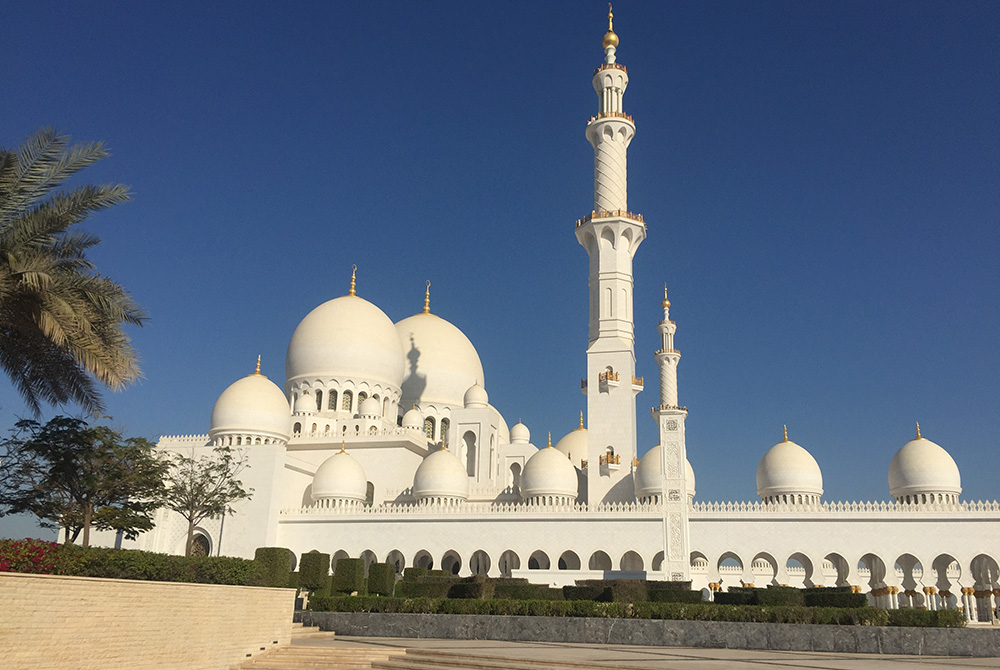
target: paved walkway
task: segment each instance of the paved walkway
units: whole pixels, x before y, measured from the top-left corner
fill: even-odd
[[[293,641],[294,645],[315,646],[418,648],[513,659],[520,658],[555,661],[584,661],[611,668],[631,668],[645,670],[759,670],[770,668],[785,670],[805,669],[816,670],[907,670],[911,668],[940,668],[944,670],[955,668],[1000,668],[1000,658],[977,658],[881,655],[833,653],[649,647],[644,646],[500,641],[355,637],[338,635],[335,639],[309,638]]]

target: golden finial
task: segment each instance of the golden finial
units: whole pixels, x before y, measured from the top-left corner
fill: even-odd
[[[668,308],[671,304],[667,296],[667,287],[665,283],[664,288],[664,295],[663,299],[661,303],[661,307]]]
[[[584,429],[584,421],[583,412],[581,409],[580,413],[578,430]]]
[[[789,442],[787,430],[787,425],[786,425],[782,427],[784,432],[783,438],[783,442]]]
[[[352,273],[350,287],[348,295],[351,296],[356,296],[356,276],[357,264],[352,265]]]
[[[551,432],[548,433],[547,448],[552,448],[551,437]]]
[[[916,422],[916,439],[922,439],[922,436],[920,430],[919,422]]]
[[[340,453],[346,453],[346,440],[342,439],[342,443]]]
[[[424,305],[423,312],[425,314],[430,314],[430,296],[429,291],[431,284],[430,280],[426,280],[426,285]]]
[[[261,365],[261,357],[259,354],[257,358],[255,370],[252,376],[262,376],[260,371]]]
[[[602,43],[604,48],[613,47],[617,47],[619,43],[619,39],[613,30],[613,15],[611,2],[609,3],[608,20],[608,30],[603,39]]]

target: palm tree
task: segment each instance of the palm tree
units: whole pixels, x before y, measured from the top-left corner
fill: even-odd
[[[104,412],[99,382],[116,391],[140,376],[136,354],[122,328],[126,324],[141,326],[146,316],[121,285],[99,274],[84,253],[100,241],[96,236],[71,228],[92,212],[129,200],[127,187],[119,184],[78,186],[69,191],[51,193],[71,175],[107,156],[102,143],[69,146],[70,137],[42,127],[15,152],[0,148],[0,366],[11,378],[30,410],[37,416],[43,402],[55,405],[75,403],[92,416]]]

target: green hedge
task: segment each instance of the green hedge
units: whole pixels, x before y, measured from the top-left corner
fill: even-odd
[[[403,581],[408,581],[415,580],[419,577],[425,577],[430,571],[428,568],[408,567],[404,569],[403,577]]]
[[[408,581],[404,580],[399,583],[396,588],[396,592],[400,597],[407,598],[446,598],[453,584],[447,581],[438,580],[430,581]]]
[[[849,591],[842,591],[823,588],[824,589],[808,589],[804,591],[804,604],[809,607],[865,607],[868,603],[868,597],[864,594],[852,593]]]
[[[939,627],[956,628],[965,626],[965,621],[962,613],[957,610],[945,610],[935,611],[912,609],[888,610],[888,626]]]
[[[751,588],[732,587],[726,592],[720,592],[715,595],[714,602],[721,605],[751,605],[774,606],[806,606],[803,590],[789,587]],[[857,606],[865,606],[865,602]]]
[[[332,581],[331,590],[333,594],[350,594],[356,592],[363,595],[365,586],[364,565],[364,560],[359,558],[342,558],[337,561]]]
[[[366,591],[371,595],[390,596],[394,595],[394,590],[396,583],[396,570],[395,565],[388,563],[374,563],[369,568],[369,572]]]
[[[259,567],[259,572],[257,585],[272,587],[287,587],[290,577],[293,554],[289,549],[281,547],[261,547],[256,549],[254,561]]]
[[[519,600],[564,600],[564,594],[562,589],[549,588],[547,585],[533,584],[501,583],[498,581],[494,586],[494,599]]]
[[[299,586],[304,590],[313,592],[322,588],[330,582],[330,570],[331,558],[329,554],[318,552],[309,552],[301,555],[299,562]]]
[[[453,599],[467,599],[488,600],[492,598],[494,594],[495,586],[492,582],[481,580],[479,581],[464,581],[456,584],[452,584],[447,593],[447,597]]]
[[[698,591],[684,590],[665,589],[661,590],[649,590],[649,602],[674,603],[699,603],[703,602],[702,593]]]

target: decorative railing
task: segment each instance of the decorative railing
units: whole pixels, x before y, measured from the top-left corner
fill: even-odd
[[[620,465],[620,454],[607,454],[600,456],[600,465]]]
[[[191,434],[189,435],[161,435],[158,441],[168,441],[174,443],[199,444],[206,445],[209,441],[209,434]]]
[[[600,72],[609,69],[616,69],[621,70],[627,73],[627,68],[623,65],[617,63],[607,63],[603,64],[594,70],[595,75]]]
[[[632,384],[636,386],[644,386],[644,378],[642,377],[637,377],[633,375],[632,380]]]
[[[783,513],[888,513],[989,512],[1000,512],[1000,501],[965,501],[957,503],[916,504],[903,504],[886,501],[846,501],[822,502],[818,504],[776,504],[753,501],[751,502],[696,502],[692,504],[691,511],[697,513],[758,513],[762,514]]]
[[[686,406],[682,406],[665,404],[660,404],[658,410],[674,410],[687,411]],[[652,408],[653,412],[657,411],[657,408]]]
[[[620,118],[628,121],[634,124],[633,118],[629,115],[627,113],[610,111],[612,112],[601,112],[589,119],[588,125],[596,121],[611,118]]]
[[[417,429],[397,427],[377,429],[373,431],[369,428],[361,428],[355,429],[351,427],[348,431],[338,430],[332,425],[329,431],[322,429],[294,432],[293,439],[329,439],[340,440],[346,437],[357,439],[369,438],[374,439],[388,437],[423,435],[422,430]]]
[[[645,230],[645,224],[642,215],[625,210],[596,210],[575,222],[575,227],[579,227],[595,219],[620,217],[642,223]]]
[[[606,371],[599,373],[598,378],[599,382],[606,382],[610,381],[619,382],[619,372]]]

